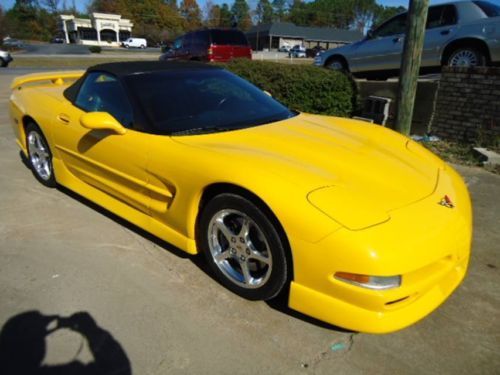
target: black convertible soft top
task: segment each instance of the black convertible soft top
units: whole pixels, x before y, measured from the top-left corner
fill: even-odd
[[[208,69],[223,69],[220,67],[204,63],[187,61],[133,61],[131,62],[123,62],[99,64],[88,68],[87,72],[100,71],[108,72],[116,76],[126,76],[126,75],[166,71]]]
[[[80,87],[88,73],[97,71],[109,73],[119,78],[122,77],[135,74],[144,74],[158,72],[188,70],[219,70],[224,68],[217,66],[199,62],[185,61],[133,61],[129,62],[103,63],[88,68],[86,73],[64,91],[64,95],[69,101],[74,102],[75,99]]]

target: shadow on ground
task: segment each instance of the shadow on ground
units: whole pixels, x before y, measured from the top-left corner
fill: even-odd
[[[10,318],[4,325],[0,334],[0,373],[6,375],[30,374],[63,375],[102,375],[106,374],[127,375],[132,375],[130,362],[124,350],[111,334],[98,325],[88,312],[78,312],[68,317],[62,317],[57,315],[46,316],[37,311],[28,311]],[[47,352],[47,345],[46,338],[60,329],[68,329],[82,336],[87,341],[89,349],[93,357],[93,361],[85,364],[76,358],[68,363],[53,365],[43,363]]]

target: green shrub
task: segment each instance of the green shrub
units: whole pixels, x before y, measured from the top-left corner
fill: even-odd
[[[290,65],[283,63],[256,61],[245,59],[237,59],[221,65],[227,69],[251,82],[263,90],[267,91],[275,98],[290,108],[303,112],[348,117],[354,111],[356,91],[354,82],[345,74],[308,65]]]
[[[90,46],[89,49],[90,52],[93,53],[101,53],[102,49],[100,46]]]

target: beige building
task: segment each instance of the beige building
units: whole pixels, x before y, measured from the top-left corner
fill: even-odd
[[[92,13],[89,19],[81,18],[77,18],[73,15],[60,15],[59,20],[59,31],[67,43],[72,43],[89,45],[114,46],[119,46],[123,40],[125,40],[131,36],[133,24],[129,19],[123,19],[120,15],[100,13]]]

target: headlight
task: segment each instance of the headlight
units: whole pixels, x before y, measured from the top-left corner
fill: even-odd
[[[338,280],[362,287],[375,290],[383,290],[396,288],[401,286],[401,275],[387,277],[383,276],[372,276],[356,274],[349,273],[343,272],[338,272],[333,276]]]

